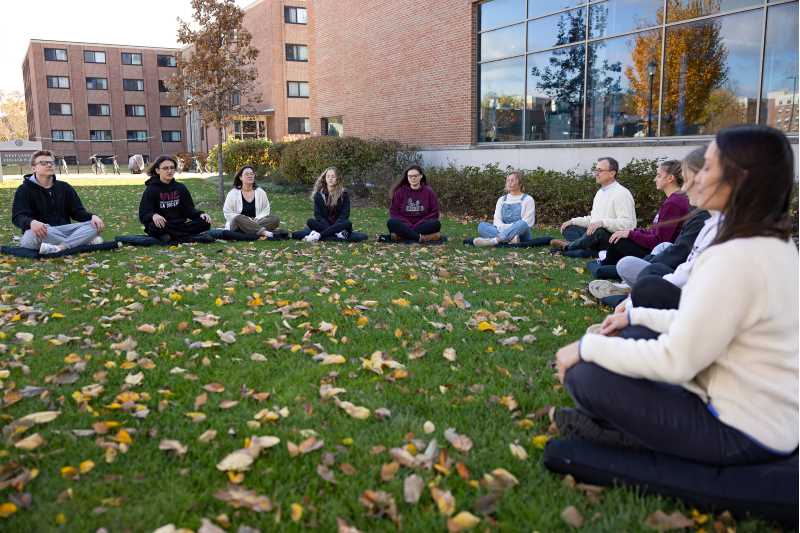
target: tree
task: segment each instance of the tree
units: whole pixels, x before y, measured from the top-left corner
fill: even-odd
[[[18,139],[27,139],[28,135],[26,110],[24,98],[19,92],[6,92],[0,91],[0,141],[6,141]]]
[[[219,141],[222,142],[222,132],[233,114],[240,112],[244,101],[258,102],[261,96],[255,92],[256,71],[254,63],[259,51],[251,45],[251,34],[242,27],[244,12],[231,0],[192,0],[194,26],[179,19],[178,42],[188,47],[177,59],[177,72],[169,81],[170,89],[176,92],[182,100],[181,107],[186,112],[197,111],[204,123],[217,128]],[[223,177],[223,151],[218,149],[219,201],[221,205],[225,195]]]

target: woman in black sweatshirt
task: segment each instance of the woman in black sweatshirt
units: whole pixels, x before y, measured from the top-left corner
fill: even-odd
[[[139,218],[147,234],[166,242],[189,237],[210,230],[210,216],[195,208],[191,195],[186,186],[173,180],[177,166],[176,158],[169,155],[161,155],[150,167],[148,171],[149,179],[145,182],[146,188],[141,199],[139,209]]]
[[[352,232],[352,224],[349,219],[350,209],[350,202],[348,192],[346,191],[335,167],[329,167],[319,175],[315,183],[311,195],[314,205],[314,218],[307,221],[308,229],[296,232],[292,235],[296,239],[301,239],[307,242],[314,242],[329,239],[349,240]]]

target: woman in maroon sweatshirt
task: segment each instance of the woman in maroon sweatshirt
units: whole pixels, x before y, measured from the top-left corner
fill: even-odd
[[[394,241],[408,240],[422,242],[437,241],[441,239],[440,228],[438,199],[435,193],[427,184],[426,178],[422,169],[419,165],[411,165],[405,171],[402,177],[392,187],[389,194],[391,199],[390,212],[390,218],[386,224]]]
[[[681,229],[683,221],[689,210],[688,197],[680,191],[683,181],[680,161],[669,160],[663,162],[659,165],[655,181],[656,188],[666,194],[666,199],[659,209],[651,227],[617,231],[609,239],[610,245],[602,265],[616,265],[619,260],[626,256],[645,257],[659,244],[666,242],[673,242]]]

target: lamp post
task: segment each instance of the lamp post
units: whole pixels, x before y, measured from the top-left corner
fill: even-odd
[[[651,125],[652,127],[652,116],[653,94],[653,83],[655,72],[656,74],[657,65],[655,61],[651,60],[647,65],[647,71],[649,82],[649,95],[648,106],[647,129],[647,135],[648,137],[652,136]]]

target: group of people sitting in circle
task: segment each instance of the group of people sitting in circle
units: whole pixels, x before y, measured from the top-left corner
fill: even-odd
[[[561,436],[619,448],[649,450],[697,463],[719,466],[762,464],[796,454],[798,439],[798,249],[792,238],[791,199],[794,182],[794,155],[787,138],[777,130],[762,126],[739,126],[721,130],[709,145],[691,152],[682,162],[668,160],[659,165],[654,186],[666,196],[650,228],[637,228],[634,200],[630,192],[617,181],[618,163],[610,157],[599,159],[594,175],[599,186],[589,215],[572,218],[561,225],[563,237],[549,242],[554,251],[576,257],[600,256],[599,266],[613,269],[626,287],[608,318],[556,354],[557,375],[575,402],[575,408],[559,408],[551,414]],[[104,221],[86,210],[71,185],[55,180],[53,154],[43,150],[32,157],[33,174],[26,176],[14,197],[13,223],[23,231],[21,245],[47,253],[98,240]],[[172,156],[160,156],[150,168],[138,215],[148,235],[166,241],[209,230],[211,217],[196,208],[187,188],[173,179],[177,164]],[[392,188],[388,240],[426,242],[442,239],[438,200],[419,165],[412,165]],[[266,192],[255,184],[255,168],[246,166],[238,171],[224,204],[225,228],[262,237],[289,236],[271,210]],[[328,168],[316,179],[312,194],[314,215],[294,237],[310,242],[349,238],[352,231],[349,197],[335,168]],[[493,221],[479,223],[476,247],[529,241],[535,221],[535,200],[523,191],[520,173],[512,172],[506,177],[506,193],[497,200]]]

